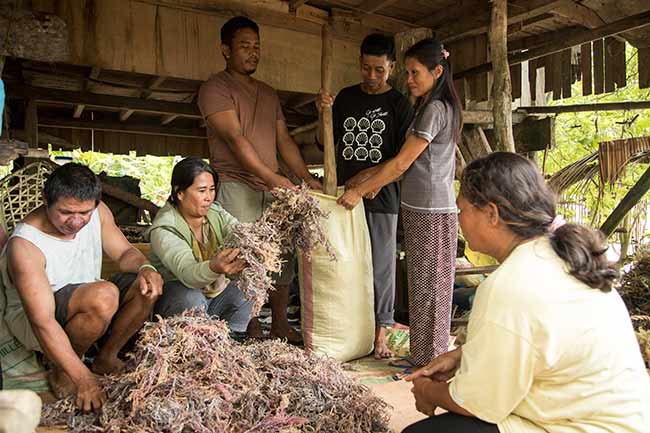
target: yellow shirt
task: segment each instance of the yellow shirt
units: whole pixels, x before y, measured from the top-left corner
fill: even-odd
[[[481,419],[496,424],[502,433],[650,433],[650,378],[645,368],[627,310],[616,290],[606,293],[590,288],[567,273],[565,264],[555,253],[546,237],[519,245],[497,270],[488,277],[478,288],[468,326],[467,342],[463,346],[460,368],[450,386],[450,394],[455,402]]]

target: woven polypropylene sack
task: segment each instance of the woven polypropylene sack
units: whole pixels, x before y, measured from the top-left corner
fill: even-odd
[[[329,213],[329,217],[322,220],[324,229],[337,257],[333,262],[324,248],[320,246],[313,251],[311,261],[301,256],[299,263],[302,326],[306,350],[315,352],[343,362],[369,355],[373,349],[375,323],[371,245],[364,210],[362,202],[351,211],[337,205],[335,197],[317,193],[312,193],[319,201],[322,208]],[[338,195],[343,194],[340,188]]]

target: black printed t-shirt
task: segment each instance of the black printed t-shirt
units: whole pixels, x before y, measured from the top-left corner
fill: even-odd
[[[397,155],[404,141],[413,116],[413,109],[408,99],[394,88],[382,94],[369,94],[362,91],[359,84],[341,90],[336,97],[333,107],[334,144],[336,149],[337,177],[338,185],[344,185],[346,181],[364,169],[383,163]],[[398,214],[400,204],[400,186],[398,181],[383,187],[374,199],[364,199],[365,209],[371,212]]]

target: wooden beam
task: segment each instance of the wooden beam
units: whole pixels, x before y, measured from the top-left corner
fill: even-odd
[[[76,105],[73,114],[73,118],[77,119],[80,118],[85,108],[85,105],[83,104],[78,104],[80,105]]]
[[[650,88],[650,47],[645,48],[638,48],[638,59],[639,81],[639,88],[641,89]]]
[[[50,144],[55,148],[59,147],[68,150],[74,150],[75,146],[67,140],[64,139],[45,132],[40,132],[38,137],[40,145],[45,145],[45,147]],[[19,140],[27,140],[27,133],[23,130],[11,130],[11,136]]]
[[[35,99],[29,99],[27,103],[25,115],[25,130],[27,133],[27,140],[29,147],[34,148],[38,148],[38,125],[37,102]]]
[[[581,45],[581,54],[580,61],[582,80],[582,92],[583,96],[591,95],[593,93],[592,76],[592,51],[590,43],[586,43]]]
[[[297,10],[298,8],[306,3],[306,0],[289,0],[289,11],[293,12]]]
[[[119,118],[120,122],[125,122],[135,111],[136,110],[129,109],[127,110],[122,110],[119,115]]]
[[[297,110],[305,106],[315,102],[317,95],[305,94],[303,95],[299,95],[290,99],[287,103],[287,107],[292,109]]]
[[[316,35],[320,35],[322,25],[328,22],[326,18],[319,22],[313,16],[309,19],[296,15],[289,14],[285,11],[276,10],[261,4],[251,4],[252,2],[229,0],[211,0],[203,5],[194,5],[180,4],[175,0],[138,0],[138,2],[180,10],[189,11],[213,16],[224,17],[243,15],[250,17],[260,24]],[[332,28],[332,38],[357,42],[361,41],[367,34],[369,30],[375,29],[377,25],[395,32],[415,27],[412,23],[374,13],[366,15],[374,18],[368,22],[374,22],[372,26],[361,26],[354,28],[348,26],[344,28]],[[329,5],[340,7],[359,12],[365,12],[342,0],[328,0]]]
[[[589,8],[581,4],[573,2],[568,2],[567,4],[561,5],[549,11],[552,14],[566,19],[574,23],[590,28],[596,28],[606,24],[596,12]]]
[[[468,158],[468,162],[475,159],[485,156],[493,152],[483,129],[477,125],[476,125],[463,128],[463,141],[466,145],[466,148],[469,153],[470,158]]]
[[[313,130],[317,128],[319,124],[319,120],[303,125],[292,130],[290,133],[291,136],[295,136],[299,134]]]
[[[146,89],[141,92],[140,97],[145,99],[150,97],[153,92],[154,91],[168,78],[166,77],[158,76],[156,77],[152,77],[149,81],[146,86]]]
[[[153,218],[160,209],[155,204],[136,195],[123,190],[120,188],[102,181],[101,180],[102,192],[126,203],[141,209],[149,211],[152,215]]]
[[[586,30],[577,32],[568,37],[556,42],[531,49],[525,52],[511,55],[507,58],[510,65],[520,63],[524,61],[541,57],[554,53],[559,52],[565,49],[605,37],[640,28],[650,24],[650,10],[636,15],[630,16],[592,30]],[[464,70],[454,74],[454,79],[458,79],[475,75],[477,74],[491,71],[493,67],[492,61],[484,64]]]
[[[322,142],[324,149],[324,176],[323,189],[324,193],[332,196],[336,196],[337,186],[337,175],[336,168],[335,147],[333,133],[333,115],[331,107],[324,107],[319,114],[319,119],[322,125]],[[325,93],[331,93],[333,63],[332,59],[333,49],[333,42],[331,32],[329,25],[325,24],[322,29],[321,71],[321,87]]]
[[[507,51],[507,0],[492,0],[491,22],[489,34],[491,53],[493,59],[494,69],[492,91],[495,140],[494,146],[496,150],[511,152],[515,152],[515,146],[513,134],[512,105],[512,88]]]
[[[523,107],[519,107],[519,109],[530,114],[555,114],[581,112],[612,111],[616,111],[639,110],[650,109],[650,101],[624,101],[622,102],[601,103],[583,104],[577,104],[558,106],[545,106]]]
[[[174,120],[180,116],[176,115],[167,115],[169,116],[164,116],[161,120],[161,125],[166,125],[170,123]]]
[[[92,91],[92,90],[95,86],[95,80],[97,80],[101,72],[101,68],[97,67],[92,67],[92,68],[86,80],[84,81],[83,88],[84,91]]]
[[[46,88],[12,85],[7,88],[9,97],[32,98],[39,102],[54,102],[74,105],[83,104],[89,107],[95,107],[109,109],[141,111],[147,113],[164,115],[175,114],[184,117],[201,119],[201,114],[196,104],[162,101],[157,100],[99,94],[84,92],[77,92]]]
[[[364,0],[360,5],[355,8],[360,9],[366,12],[361,12],[361,14],[371,14],[376,12],[397,2],[399,0]]]
[[[489,20],[483,17],[483,14],[477,13],[480,9],[481,1],[478,6],[471,3],[465,8],[460,9],[452,8],[451,14],[455,15],[454,20],[445,19],[439,14],[434,14],[416,21],[418,25],[427,25],[427,19],[430,23],[434,18],[437,24],[432,26],[438,30],[439,37],[446,43],[482,34],[487,33],[489,29]],[[522,12],[515,12],[514,9],[509,14],[507,22],[509,27],[519,23],[523,23],[530,20],[534,21],[538,17],[550,13],[556,8],[573,3],[571,0],[557,0],[549,3],[547,0],[536,0],[530,4],[530,8]],[[451,25],[448,23],[457,21],[457,23]],[[476,17],[473,19],[468,17]]]
[[[145,124],[136,124],[105,121],[96,121],[74,120],[63,118],[49,118],[40,117],[38,126],[68,129],[93,130],[147,135],[168,136],[205,139],[206,135],[205,130],[198,128],[194,129],[172,128],[174,127]]]
[[[594,94],[600,94],[604,93],[605,85],[604,53],[604,39],[599,39],[592,42],[593,50],[594,79]]]
[[[643,198],[650,188],[650,168],[648,168],[638,181],[628,192],[603,224],[600,229],[604,233],[606,237],[609,237],[615,230],[631,209]]]

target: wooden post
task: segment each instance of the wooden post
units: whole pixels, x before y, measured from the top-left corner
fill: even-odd
[[[512,87],[508,62],[507,41],[507,0],[493,0],[489,35],[492,61],[494,67],[492,93],[494,120],[494,129],[496,141],[496,150],[515,152],[515,147],[512,126]]]
[[[600,229],[608,238],[612,234],[627,214],[644,196],[650,189],[650,169],[649,167],[639,180],[629,191],[621,201],[603,224]]]
[[[27,134],[27,141],[30,148],[36,148],[39,146],[38,137],[38,127],[37,104],[36,99],[29,99],[26,107],[25,120],[25,131]]]
[[[336,197],[337,183],[336,164],[333,131],[333,119],[331,107],[323,108],[320,114],[320,122],[322,123],[324,155],[324,193]],[[321,69],[321,87],[326,93],[331,93],[332,71],[332,59],[333,43],[329,23],[322,26],[322,46]]]

